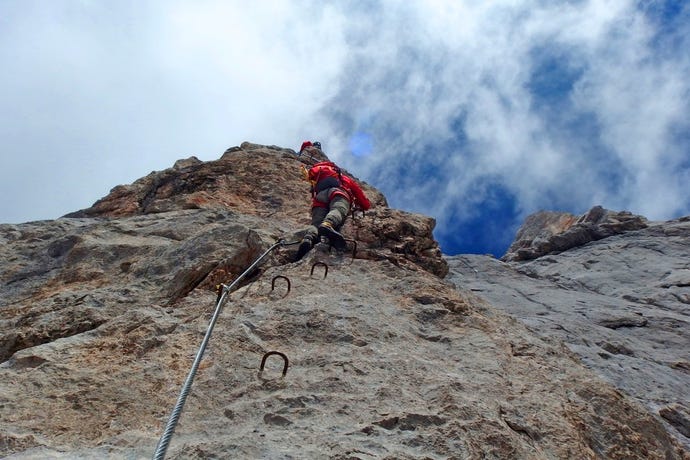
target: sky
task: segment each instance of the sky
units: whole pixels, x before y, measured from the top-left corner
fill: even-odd
[[[0,159],[0,224],[52,219],[91,205],[118,184],[127,184],[193,155],[204,161],[217,160],[226,149],[246,141],[297,149],[304,140],[318,140],[331,159],[386,194],[390,206],[436,218],[435,234],[445,254],[473,253],[503,255],[526,216],[543,209],[581,214],[596,205],[661,221],[690,214],[690,2],[683,0],[354,0],[350,1],[274,0],[251,2],[241,0],[0,0]]]

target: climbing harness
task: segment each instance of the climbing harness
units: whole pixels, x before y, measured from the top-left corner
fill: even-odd
[[[267,255],[278,247],[299,244],[300,241],[287,243],[283,239],[279,240],[258,257],[240,276],[228,286],[221,284],[222,289],[219,293],[216,304],[215,310],[205,335],[188,375],[185,381],[175,406],[169,418],[163,434],[160,439],[153,457],[154,460],[163,460],[190,390],[202,358],[211,336],[213,329],[222,309],[222,305],[232,289],[235,286],[263,260]],[[287,357],[284,357],[286,363],[283,376],[287,370]]]
[[[362,219],[366,217],[366,212],[362,209],[357,209],[353,207],[350,212],[350,213],[352,220],[356,220],[357,214],[359,212],[361,212],[361,215]]]

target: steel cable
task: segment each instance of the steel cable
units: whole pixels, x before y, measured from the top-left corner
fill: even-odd
[[[215,310],[203,340],[198,351],[189,373],[185,381],[175,406],[169,418],[164,431],[158,443],[153,458],[155,460],[163,460],[174,432],[177,424],[202,358],[209,341],[216,322],[221,312],[223,303],[233,287],[249,273],[271,252],[279,246],[298,244],[299,242],[286,243],[282,238],[269,248],[260,256],[236,279],[228,286],[222,285],[222,294],[216,302]]]

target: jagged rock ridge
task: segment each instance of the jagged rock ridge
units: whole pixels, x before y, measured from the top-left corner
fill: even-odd
[[[686,458],[686,453],[654,415],[585,368],[560,342],[542,339],[468,290],[444,280],[448,267],[432,237],[433,219],[388,208],[382,194],[363,184],[375,207],[363,217],[349,222],[343,233],[358,242],[354,255],[332,253],[321,243],[299,263],[292,263],[293,246],[280,247],[231,297],[219,321],[168,452],[170,458]],[[213,163],[189,159],[128,185],[118,187],[92,207],[53,221],[0,226],[0,253],[6,262],[0,270],[3,345],[0,372],[0,453],[9,458],[150,458],[206,329],[216,299],[215,284],[230,281],[274,241],[295,241],[308,221],[309,197],[297,166],[305,160],[290,150],[244,143]],[[257,374],[260,358],[271,349],[287,353],[291,363],[287,374],[281,379],[281,363],[270,360],[263,374]],[[290,292],[278,275],[292,280]],[[317,261],[330,268],[325,277]]]
[[[647,227],[647,219],[626,211],[616,212],[604,209],[600,206],[595,206],[586,213],[578,217],[568,213],[549,211],[542,211],[529,216],[519,230],[514,241],[501,259],[505,261],[517,261],[534,259],[547,254],[560,252],[611,236]]]
[[[298,230],[309,224],[308,209],[309,193],[303,182],[299,166],[312,160],[328,159],[323,153],[312,149],[309,155],[297,156],[293,150],[244,142],[240,147],[231,148],[217,161],[201,162],[194,157],[176,162],[175,167],[159,172],[154,172],[130,185],[115,187],[108,196],[98,201],[90,208],[69,214],[65,217],[121,217],[160,213],[186,209],[233,210],[246,215],[274,221],[264,227],[277,226],[287,238],[295,239],[301,237]],[[434,219],[417,214],[408,213],[388,208],[385,196],[366,183],[361,184],[375,208],[361,218],[349,219],[342,233],[359,241],[358,257],[374,259],[387,258],[398,264],[414,263],[440,276],[447,274],[447,265],[432,234],[435,223]]]

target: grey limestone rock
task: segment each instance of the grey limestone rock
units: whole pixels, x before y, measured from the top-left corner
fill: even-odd
[[[641,229],[634,223],[629,231],[619,232],[555,254],[544,255],[529,261],[504,262],[490,257],[469,255],[449,257],[450,273],[448,278],[464,289],[470,289],[488,302],[522,321],[528,328],[541,336],[562,341],[590,368],[623,392],[632,396],[665,421],[670,432],[688,448],[690,440],[687,435],[688,409],[690,405],[690,282],[690,217],[666,222],[649,222]]]

